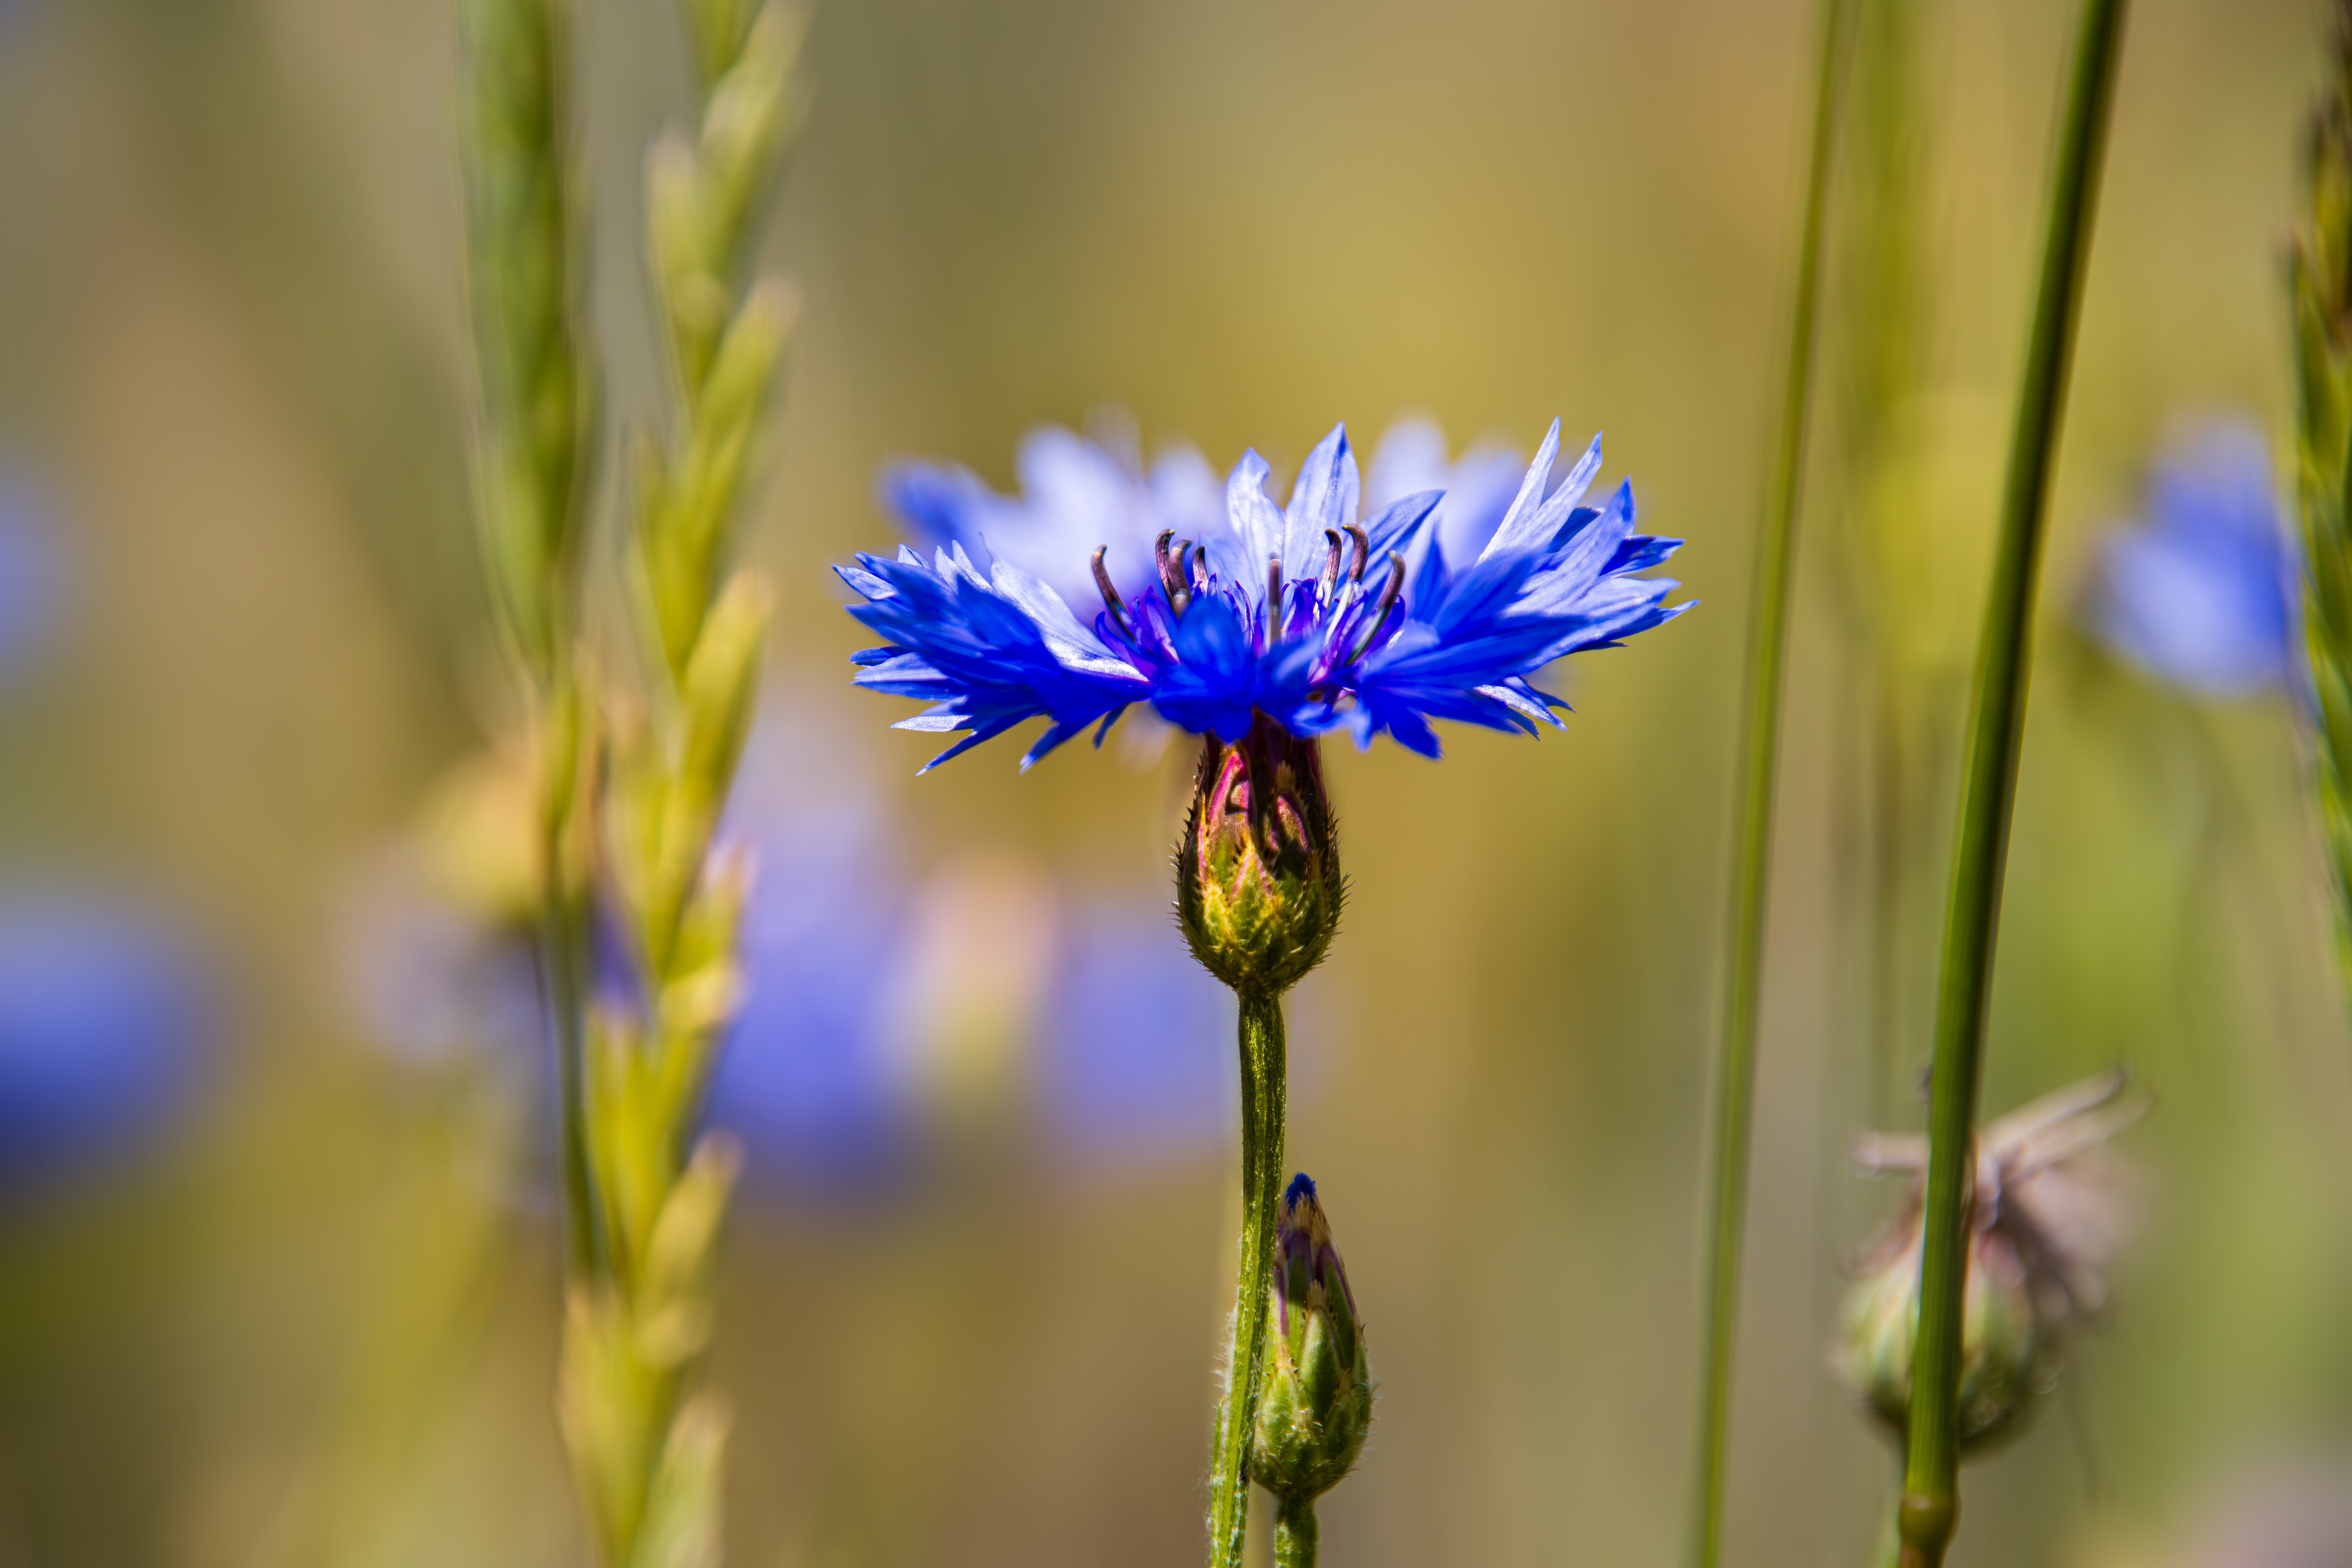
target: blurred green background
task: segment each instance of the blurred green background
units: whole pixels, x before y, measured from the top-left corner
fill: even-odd
[[[913,876],[981,866],[1147,904],[1160,897],[1190,759],[1072,751],[1023,779],[1003,742],[918,781],[927,740],[847,690],[859,635],[825,565],[888,540],[871,478],[887,458],[939,455],[1001,484],[1019,434],[1130,409],[1148,443],[1195,440],[1221,469],[1256,445],[1280,474],[1337,418],[1365,446],[1414,410],[1521,446],[1599,428],[1704,608],[1566,678],[1579,713],[1544,742],[1449,733],[1440,766],[1391,748],[1333,757],[1349,924],[1303,993],[1293,1163],[1322,1182],[1383,1382],[1372,1445],[1322,1510],[1330,1559],[1345,1565],[1678,1560],[1695,1404],[1706,1065],[1714,1025],[1741,616],[1807,108],[1811,5],[828,0],[810,36],[813,103],[768,257],[806,297],[749,553],[781,588],[772,680],[825,743],[792,759],[885,815]],[[55,519],[58,629],[50,656],[0,699],[0,867],[17,879],[95,876],[175,910],[217,989],[219,1049],[174,1135],[0,1210],[0,1564],[540,1564],[583,1561],[550,1409],[557,1289],[543,1140],[513,1073],[459,1053],[415,1060],[373,1039],[350,984],[349,908],[510,704],[475,581],[452,93],[455,22],[442,0],[0,0],[0,467]],[[1957,1563],[2190,1563],[2215,1487],[2277,1452],[2331,1452],[2352,1431],[2352,1088],[2292,713],[2284,697],[2197,704],[2090,645],[2067,616],[2099,532],[2137,506],[2150,454],[2186,415],[2256,418],[2286,450],[2282,253],[2321,9],[2305,0],[2146,0],[2135,9],[2054,514],[2010,884],[1987,1108],[1999,1110],[2121,1058],[2162,1098],[2131,1146],[2158,1176],[2156,1222],[2061,1410],[1969,1476]],[[1888,121],[1857,110],[1829,290],[1825,407],[1808,505],[1737,1405],[1732,1560],[1860,1563],[1887,1503],[1887,1454],[1825,1370],[1844,1258],[1895,1195],[1846,1173],[1848,1132],[1916,1122],[1965,673],[2026,299],[2067,7],[1998,0],[1912,7],[1908,132],[1918,161],[1893,182],[1921,300],[1887,437],[1850,396],[1886,344],[1865,266],[1873,206],[1855,196]],[[1038,1161],[1014,1093],[958,1089],[918,1178],[886,1197],[747,1196],[734,1226],[715,1380],[730,1393],[733,1561],[778,1568],[1197,1561],[1213,1363],[1230,1296],[1229,1157],[1214,1142],[1099,1169]],[[657,406],[636,240],[638,160],[688,100],[685,44],[667,6],[581,0],[596,317],[614,427]],[[1033,1062],[1017,1037],[961,1073],[1015,1078]]]

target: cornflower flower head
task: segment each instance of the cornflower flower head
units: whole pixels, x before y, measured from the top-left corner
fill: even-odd
[[[1439,754],[1433,718],[1534,733],[1567,705],[1530,683],[1555,658],[1618,643],[1688,608],[1663,604],[1675,582],[1639,574],[1668,558],[1681,541],[1636,534],[1630,484],[1595,506],[1583,503],[1601,462],[1598,437],[1557,485],[1558,422],[1490,531],[1477,519],[1456,543],[1421,536],[1445,497],[1431,489],[1370,509],[1344,426],[1334,428],[1307,458],[1286,509],[1266,495],[1266,461],[1250,450],[1228,476],[1223,512],[1192,517],[1191,535],[1142,499],[1185,493],[1181,484],[1157,489],[1129,470],[1126,505],[1088,515],[1070,506],[1007,503],[973,481],[910,486],[904,473],[891,493],[940,542],[927,558],[911,548],[837,569],[862,599],[849,613],[886,641],[856,656],[859,685],[933,704],[898,727],[966,735],[929,766],[1034,718],[1049,724],[1023,759],[1024,768],[1092,726],[1099,738],[1131,704],[1145,702],[1173,726],[1238,742],[1260,714],[1298,741],[1345,730],[1363,748],[1383,731],[1423,755]],[[1080,551],[1093,595],[1075,592]],[[929,510],[908,502],[909,489],[921,489]],[[1066,447],[1055,464],[1084,466]]]
[[[2127,1077],[2118,1070],[2054,1092],[1986,1126],[1977,1149],[1969,1270],[1965,1292],[1959,1410],[1963,1447],[1975,1448],[2016,1432],[2056,1384],[2070,1329],[2097,1319],[2106,1306],[2105,1273],[2136,1227],[2134,1172],[2109,1154],[2107,1141],[2147,1113],[2153,1100],[2126,1093]],[[1906,1426],[1918,1307],[1927,1140],[1917,1135],[1864,1134],[1855,1142],[1854,1161],[1866,1174],[1906,1173],[1912,1183],[1905,1205],[1866,1249],[1847,1300],[1839,1371],[1855,1394],[1898,1438]]]
[[[2115,652],[2154,677],[2195,694],[2228,698],[2244,697],[2294,681],[2298,663],[2298,563],[2274,479],[2267,445],[2258,426],[2233,421],[2207,426],[2156,464],[2148,485],[2146,521],[2117,530],[2105,539],[2083,610],[2090,629]]]

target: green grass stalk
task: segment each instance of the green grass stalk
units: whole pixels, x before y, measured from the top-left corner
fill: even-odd
[[[2121,45],[2126,0],[2085,0],[2053,182],[2036,306],[2025,363],[1991,582],[1977,665],[1970,737],[1946,930],[1931,1081],[1923,1264],[1903,1494],[1896,1512],[1904,1568],[1939,1568],[1957,1526],[1962,1317],[1973,1204],[1974,1135],[1999,911],[2027,698],[2032,616],[2053,470]]]
[[[500,626],[522,673],[538,765],[544,975],[559,1065],[566,1209],[567,1287],[557,1411],[599,1560],[609,1568],[677,1568],[719,1562],[728,1407],[698,1382],[715,1310],[714,1258],[738,1160],[723,1138],[698,1134],[698,1108],[717,1049],[746,989],[735,950],[751,868],[715,840],[754,704],[770,594],[758,574],[730,568],[730,546],[772,380],[791,329],[792,296],[780,282],[743,283],[758,210],[795,118],[792,82],[803,19],[777,0],[751,8],[725,0],[683,0],[703,72],[697,131],[663,137],[647,161],[649,250],[675,374],[670,443],[642,442],[629,568],[656,685],[651,714],[579,655],[583,467],[593,441],[579,302],[583,250],[573,195],[567,0],[467,0],[462,139],[467,202],[468,277],[482,405],[479,464],[486,551]],[[610,912],[627,941],[645,1005],[592,1005],[589,933],[596,913]]]
[[[587,351],[579,320],[583,285],[569,117],[569,11],[561,0],[471,0],[461,14],[464,51],[459,138],[467,202],[467,285],[480,410],[477,480],[484,555],[502,637],[522,670],[539,767],[539,848],[542,866],[541,973],[559,1072],[567,1261],[575,1276],[598,1269],[600,1227],[589,1172],[583,1108],[586,945],[583,890],[564,873],[572,863],[579,707],[570,639],[578,618],[580,522],[591,419]]]
[[[2299,492],[2305,557],[2304,616],[2312,686],[2308,710],[2326,854],[2336,913],[2336,948],[2348,993],[2352,993],[2352,2],[2336,5],[2328,86],[2310,126],[2305,169],[2305,206],[2291,256],[2290,270],[2298,378]]]
[[[1736,879],[1732,894],[1717,1082],[1701,1399],[1690,1551],[1696,1568],[1716,1568],[1722,1552],[1730,1403],[1747,1188],[1772,829],[1796,535],[1810,425],[1824,229],[1850,26],[1851,0],[1824,0],[1797,271],[1785,356],[1785,377],[1751,590],[1741,742]]]

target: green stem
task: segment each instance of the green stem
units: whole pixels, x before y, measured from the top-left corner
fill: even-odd
[[[1313,1498],[1285,1498],[1280,1504],[1275,1529],[1274,1553],[1276,1568],[1315,1568],[1318,1541],[1318,1527]]]
[[[1969,747],[1948,916],[1931,1081],[1923,1267],[1904,1489],[1897,1518],[1905,1568],[1939,1568],[1956,1526],[1963,1299],[1972,1205],[1974,1129],[2001,888],[2026,703],[2032,611],[2054,462],[2121,39],[2126,0],[2086,0],[2053,188],[2037,302],[2021,387],[1996,555],[1978,664]]]
[[[593,1277],[599,1254],[586,1145],[586,1112],[584,1089],[584,1021],[581,1001],[584,974],[579,921],[561,895],[550,895],[541,910],[540,937],[544,994],[557,1068],[568,1274],[575,1279]]]
[[[573,774],[578,752],[577,688],[560,674],[556,690],[545,698],[541,814],[541,860],[543,880],[540,915],[541,974],[557,1074],[567,1274],[574,1281],[596,1279],[603,1273],[604,1247],[587,1144],[585,1000],[590,982],[590,918],[584,893],[570,872],[572,794],[580,785]]]
[[[1721,1557],[1729,1410],[1759,1010],[1761,967],[1794,547],[1806,449],[1828,189],[1847,40],[1849,0],[1822,0],[1817,93],[1807,166],[1807,185],[1780,418],[1751,595],[1742,740],[1737,879],[1732,900],[1718,1077],[1703,1375],[1691,1556],[1698,1568],[1713,1568]]]
[[[1242,1080],[1242,1221],[1237,1262],[1236,1301],[1227,1392],[1220,1406],[1213,1459],[1211,1527],[1213,1568],[1240,1568],[1248,1503],[1247,1458],[1251,1424],[1262,1375],[1272,1247],[1282,1178],[1286,1115],[1286,1037],[1279,996],[1244,993],[1240,995],[1239,1042]]]

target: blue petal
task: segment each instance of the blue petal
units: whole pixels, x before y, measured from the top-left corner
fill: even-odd
[[[1255,689],[1256,660],[1240,612],[1225,595],[1214,594],[1197,599],[1177,623],[1173,638],[1181,662],[1162,676],[1151,699],[1162,717],[1188,731],[1239,738],[1250,728]]]
[[[1286,515],[1282,557],[1286,576],[1311,576],[1319,572],[1327,556],[1326,531],[1340,531],[1357,521],[1361,490],[1358,468],[1343,423],[1336,426],[1316,446],[1300,469]]]
[[[1556,419],[1543,447],[1530,465],[1517,498],[1486,546],[1485,553],[1548,544],[1579,503],[1601,465],[1601,439],[1598,433],[1577,465],[1547,499],[1543,493],[1559,446],[1559,423]]]
[[[1426,521],[1445,498],[1442,490],[1427,490],[1403,497],[1387,506],[1363,523],[1370,545],[1369,557],[1374,563],[1391,552],[1402,552],[1409,550]]]
[[[1262,576],[1266,561],[1281,553],[1286,521],[1263,489],[1269,470],[1265,459],[1253,449],[1246,451],[1228,478],[1227,500],[1230,521],[1244,554],[1229,575],[1245,586]]]

